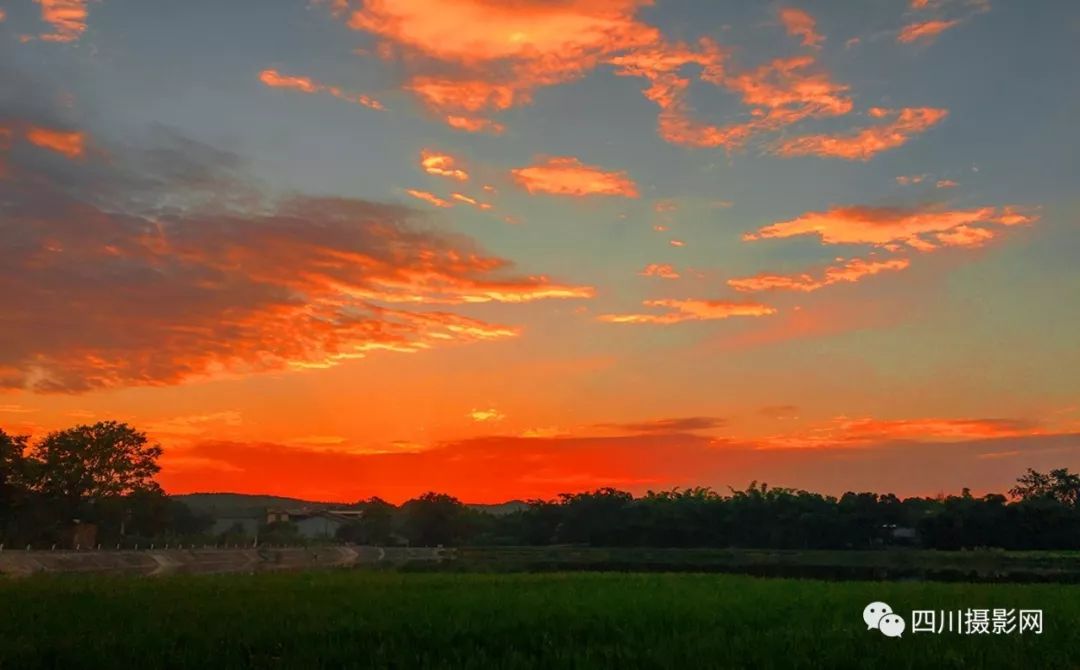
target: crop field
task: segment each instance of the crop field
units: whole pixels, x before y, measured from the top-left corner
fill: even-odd
[[[0,580],[0,668],[152,668],[561,668],[862,667],[1073,668],[1080,664],[1080,585],[905,582],[825,582],[713,574],[631,573],[456,574],[351,570],[315,572],[125,578],[79,575]],[[911,609],[957,610],[969,608],[1040,609],[1043,613],[1043,634],[911,633]],[[872,601],[886,601],[909,622],[901,638],[889,638],[863,624],[862,608]]]

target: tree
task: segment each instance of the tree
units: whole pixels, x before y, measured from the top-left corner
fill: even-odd
[[[1051,499],[1068,506],[1080,506],[1080,475],[1071,473],[1065,468],[1053,469],[1047,475],[1029,468],[1026,473],[1017,479],[1017,485],[1008,491],[1012,496],[1025,500],[1029,500],[1041,498]]]
[[[0,533],[2,533],[13,517],[15,508],[25,497],[27,492],[27,482],[29,473],[27,460],[25,454],[28,440],[28,436],[10,435],[0,429]]]
[[[163,452],[158,444],[150,444],[146,435],[123,423],[107,421],[53,432],[34,445],[30,457],[36,472],[32,487],[44,496],[57,502],[66,514],[75,514],[83,503],[140,493],[161,493],[161,489],[152,477],[161,469],[156,462]]]
[[[392,535],[394,517],[396,509],[393,505],[377,497],[358,502],[353,506],[363,512],[361,518],[347,523],[339,528],[336,535],[339,540],[366,545],[383,545],[389,543]]]
[[[424,494],[418,498],[407,501],[402,507],[406,534],[412,544],[425,546],[457,544],[468,536],[470,519],[469,510],[457,499],[449,495],[430,492]]]

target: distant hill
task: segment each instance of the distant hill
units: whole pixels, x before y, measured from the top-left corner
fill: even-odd
[[[486,512],[495,516],[501,516],[523,510],[528,507],[528,503],[520,500],[513,500],[502,503],[492,504],[467,504],[467,506],[474,510]]]
[[[194,511],[209,514],[215,517],[247,517],[260,516],[269,508],[278,508],[293,509],[297,508],[320,509],[343,507],[344,503],[320,502],[280,496],[239,494],[235,493],[194,493],[175,495],[171,497],[184,503]],[[524,501],[513,500],[502,503],[492,504],[467,504],[470,508],[497,516],[501,516],[525,509],[528,505]]]
[[[287,509],[304,508],[320,508],[341,507],[339,503],[316,502],[287,497],[264,495],[255,495],[231,493],[195,493],[171,496],[172,498],[185,504],[194,511],[209,514],[216,517],[236,517],[261,516],[269,508],[283,508]]]

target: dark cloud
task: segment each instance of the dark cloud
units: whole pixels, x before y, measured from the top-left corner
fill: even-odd
[[[470,239],[427,229],[417,212],[401,206],[350,199],[294,195],[272,200],[247,178],[240,156],[196,142],[165,128],[152,128],[142,144],[106,144],[80,128],[80,152],[66,152],[32,143],[26,129],[45,123],[39,118],[17,117],[35,106],[0,99],[0,118],[9,130],[0,147],[5,172],[0,177],[0,387],[65,392],[130,385],[178,383],[189,378],[214,374],[330,365],[377,350],[411,352],[442,345],[516,336],[517,328],[485,322],[431,306],[483,302],[514,302],[592,295],[588,287],[561,286],[544,277],[515,275],[510,261],[487,254]],[[71,122],[50,116],[46,122],[72,128]]]
[[[725,425],[725,420],[717,417],[699,417],[666,418],[639,422],[597,424],[595,428],[633,434],[650,434],[681,433],[719,428]]]

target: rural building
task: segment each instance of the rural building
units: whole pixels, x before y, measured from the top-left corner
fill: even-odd
[[[290,523],[296,526],[300,536],[308,539],[333,538],[341,526],[353,520],[361,518],[363,513],[358,510],[343,509],[323,510],[312,510],[308,509],[290,510],[268,509],[266,516],[266,523]]]

